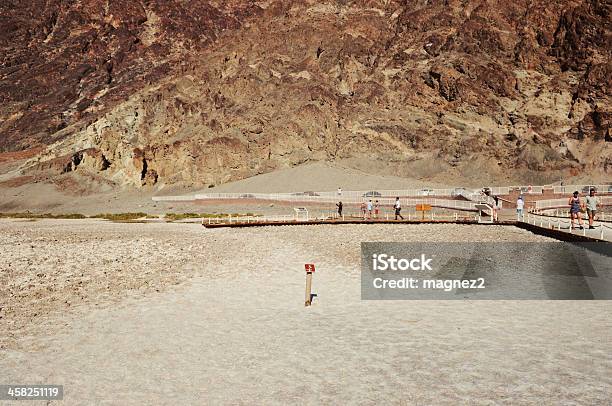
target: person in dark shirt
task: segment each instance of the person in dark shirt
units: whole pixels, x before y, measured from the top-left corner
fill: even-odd
[[[337,206],[338,214],[339,217],[342,217],[343,204],[340,200],[336,205]]]
[[[568,205],[570,207],[570,211],[571,229],[575,228],[574,227],[574,222],[577,218],[579,226],[579,229],[583,229],[582,220],[582,212],[583,204],[579,196],[579,191],[574,191],[572,196],[569,198]]]

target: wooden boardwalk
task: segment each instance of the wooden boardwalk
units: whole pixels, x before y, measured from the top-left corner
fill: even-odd
[[[212,224],[202,223],[205,228],[225,228],[232,227],[236,228],[249,227],[274,226],[307,225],[335,225],[358,224],[485,224],[472,220],[392,220],[380,219],[376,220],[350,219],[343,220],[329,219],[316,219],[312,220],[293,220],[271,221],[251,221],[247,222],[237,220],[233,222],[212,223]],[[496,223],[503,224],[505,223]]]
[[[570,233],[562,229],[550,228],[545,225],[531,224],[526,222],[514,221],[504,221],[493,223],[482,223],[472,220],[406,220],[363,220],[359,219],[341,220],[328,219],[330,220],[288,221],[260,221],[242,222],[238,221],[230,223],[229,222],[213,224],[204,223],[203,226],[210,229],[225,228],[261,227],[272,226],[303,226],[326,225],[354,225],[358,224],[367,225],[383,224],[412,225],[443,224],[457,224],[481,226],[512,226],[527,230],[536,234],[546,236],[557,240],[571,242],[611,242],[607,239],[601,239],[595,232],[576,232]]]

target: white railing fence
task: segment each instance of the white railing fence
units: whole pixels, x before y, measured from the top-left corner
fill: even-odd
[[[153,196],[152,199],[154,201],[166,201],[170,202],[175,201],[193,201],[197,200],[195,196],[196,195],[178,195],[176,196]]]
[[[250,199],[297,202],[316,202],[329,203],[340,200],[346,203],[352,204],[371,199],[389,199],[397,197],[401,199],[423,197],[463,197],[475,202],[479,197],[487,202],[493,195],[507,195],[514,192],[519,192],[526,195],[535,194],[541,194],[546,191],[551,191],[557,194],[563,194],[570,193],[576,190],[584,194],[591,188],[596,188],[600,194],[605,193],[612,193],[612,185],[550,185],[546,186],[518,186],[488,187],[490,196],[485,198],[482,192],[485,188],[478,189],[461,187],[441,189],[432,189],[428,188],[418,189],[379,190],[343,191],[313,191],[290,193],[200,193],[174,196],[155,196],[151,198],[155,201],[178,201]]]
[[[361,211],[355,210],[344,211],[341,218],[337,212],[329,211],[321,211],[315,212],[309,211],[308,219],[302,216],[296,214],[286,215],[243,216],[233,216],[202,218],[200,222],[204,225],[229,224],[271,223],[280,222],[304,221],[315,222],[325,220],[394,220],[396,214],[391,210],[385,210],[378,213],[378,215],[366,213],[365,216]],[[403,220],[414,221],[426,220],[439,221],[445,220],[452,221],[478,220],[478,214],[468,213],[460,214],[456,212],[454,213],[430,211],[424,213],[413,210],[402,212]]]
[[[552,199],[544,200],[540,200],[535,202],[535,209],[540,210],[554,209],[561,208],[565,208],[569,207],[569,197],[567,198]],[[603,206],[612,206],[612,196],[598,196],[599,203]],[[584,196],[582,199],[584,200]]]
[[[575,226],[579,224],[576,220],[573,226],[572,225],[571,219],[567,218],[546,216],[531,212],[524,215],[519,221],[541,227],[563,231],[570,233],[578,233],[584,236],[587,236],[587,231],[589,231],[591,237],[595,237],[601,239],[601,240],[612,239],[612,226],[604,223],[600,223],[596,225],[596,230],[588,230],[588,221],[583,218],[583,228],[581,229]]]

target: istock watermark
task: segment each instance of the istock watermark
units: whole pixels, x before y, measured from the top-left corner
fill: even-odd
[[[496,299],[555,300],[612,300],[612,243],[571,243],[557,242],[535,243],[496,242],[454,243],[395,243],[363,242],[362,247],[362,300],[395,300],[399,299],[418,300]]]
[[[415,270],[432,270],[430,264],[433,258],[426,258],[425,254],[421,254],[421,258],[411,258],[413,259],[399,258],[399,259],[392,255],[382,254],[373,254],[372,269],[380,271],[392,270],[396,271]]]

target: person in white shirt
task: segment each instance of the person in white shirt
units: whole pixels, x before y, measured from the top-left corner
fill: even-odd
[[[342,195],[342,191],[341,187],[338,187],[337,193],[339,197],[340,196]]]
[[[372,214],[373,206],[372,200],[369,200],[367,204],[367,208],[369,220],[370,219],[372,218]]]
[[[493,196],[493,201],[494,201],[492,209],[493,221],[496,222],[498,221],[498,214],[500,207],[499,197],[497,196]]]
[[[398,217],[404,220],[404,219],[400,212],[401,212],[401,204],[399,198],[400,197],[397,197],[394,205],[395,213],[395,220],[398,220]]]
[[[523,218],[524,202],[522,194],[521,196],[519,196],[516,203],[517,209],[517,220],[521,221],[520,220]]]

